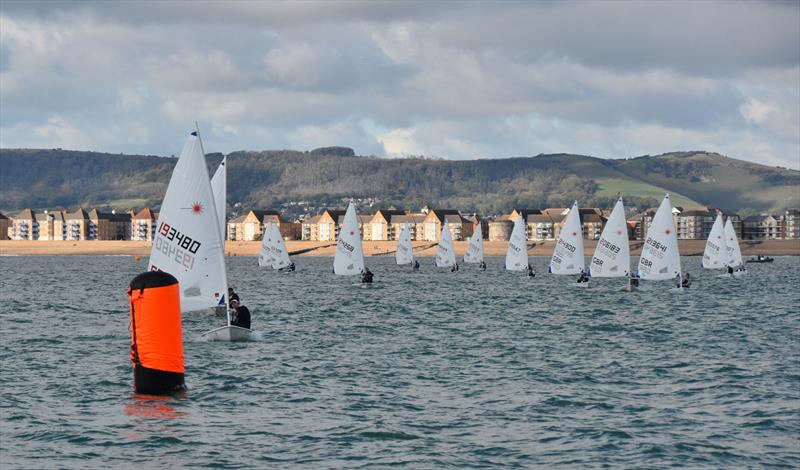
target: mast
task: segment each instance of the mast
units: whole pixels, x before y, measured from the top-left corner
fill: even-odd
[[[219,244],[222,251],[223,262],[222,277],[222,282],[223,292],[222,297],[223,301],[223,305],[226,311],[227,325],[231,327],[231,313],[229,307],[228,290],[227,275],[224,261],[225,253],[225,249],[224,240],[220,239]],[[206,156],[202,142],[198,123],[196,120],[195,123],[196,133],[201,152],[203,156],[203,163],[206,163],[205,158]],[[219,217],[215,201],[215,197],[212,192],[212,206],[215,216],[214,218],[218,223]],[[219,226],[213,231],[216,232],[218,236],[220,235]]]

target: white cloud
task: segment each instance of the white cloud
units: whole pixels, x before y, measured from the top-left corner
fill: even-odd
[[[687,149],[716,150],[737,158],[798,168],[800,151],[800,5],[794,3],[742,2],[734,5],[709,2],[691,4],[632,2],[505,3],[475,3],[248,2],[203,2],[188,10],[179,2],[109,4],[105,2],[1,3],[0,14],[0,144],[12,146],[72,147],[99,151],[174,154],[195,121],[210,131],[207,147],[212,151],[349,145],[364,154],[422,154],[447,158],[497,157],[566,151],[610,158]]]

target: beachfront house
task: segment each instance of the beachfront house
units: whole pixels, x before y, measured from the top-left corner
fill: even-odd
[[[768,214],[748,216],[743,221],[742,238],[749,240],[763,240],[780,239],[782,236],[782,222],[781,217]]]
[[[403,215],[405,211],[392,209],[379,209],[374,213],[366,223],[366,230],[363,230],[363,234],[364,240],[380,241],[395,240],[395,234],[400,232],[395,232],[391,221],[393,216],[398,215]]]
[[[423,221],[423,239],[427,241],[439,241],[443,224],[445,224],[451,233],[453,240],[463,240],[472,236],[473,225],[470,221],[463,217],[458,210],[452,209],[430,209]]]
[[[144,208],[131,217],[131,239],[141,241],[153,241],[157,227],[157,220],[158,214],[153,212],[150,208]]]
[[[10,238],[13,240],[39,240],[39,228],[38,221],[33,210],[29,208],[21,211],[15,216],[11,220]]]
[[[109,213],[101,212],[97,209],[92,209],[88,214],[90,239],[105,240],[131,240],[132,218],[131,214],[126,212],[118,213],[114,210]]]
[[[96,227],[91,227],[88,215],[86,211],[80,207],[72,212],[65,212],[64,217],[67,228],[67,240],[88,240],[96,238]]]
[[[393,236],[392,239],[396,239],[399,235],[403,225],[407,225],[409,229],[411,238],[412,241],[421,240],[423,239],[423,223],[427,214],[419,213],[407,213],[403,214],[393,214],[390,219],[390,223]]]
[[[9,233],[11,224],[11,220],[6,216],[0,212],[0,240],[9,240]]]
[[[713,211],[707,208],[686,209],[678,208],[679,210],[675,221],[677,234],[678,239],[707,239],[717,215],[717,211]]]
[[[784,225],[783,236],[786,239],[800,239],[800,210],[796,209],[787,209],[784,214],[783,225]]]
[[[251,241],[256,240],[260,240],[269,223],[271,222],[276,225],[284,239],[292,238],[293,234],[292,226],[290,222],[282,218],[280,212],[272,210],[260,210],[252,209],[246,213],[227,222],[226,236],[228,240]]]

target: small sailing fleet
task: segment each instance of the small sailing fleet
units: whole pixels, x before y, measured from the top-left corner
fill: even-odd
[[[724,269],[729,276],[740,276],[746,273],[738,241],[730,217],[723,224],[723,218],[722,214],[718,214],[713,225],[708,237],[702,259],[701,266],[706,269]]]
[[[181,312],[212,309],[225,312],[226,324],[203,334],[208,340],[237,341],[252,339],[249,310],[238,303],[238,296],[228,286],[224,252],[227,160],[223,158],[213,176],[209,178],[202,143],[197,132],[192,132],[185,143],[172,175],[161,208],[150,258],[149,271],[165,271],[178,280]],[[650,224],[635,274],[632,268],[625,209],[622,198],[618,198],[599,239],[587,268],[584,258],[584,238],[577,200],[570,208],[558,236],[547,270],[555,276],[578,276],[576,284],[582,287],[588,286],[590,278],[618,278],[627,280],[626,290],[635,290],[640,281],[672,281],[680,289],[691,286],[691,275],[682,271],[676,231],[672,215],[670,199],[668,193],[661,202]],[[332,273],[341,276],[361,276],[360,283],[365,286],[373,283],[374,274],[365,266],[362,242],[355,205],[351,200],[347,208],[338,234]],[[726,271],[728,275],[739,276],[746,273],[737,237],[731,221],[718,214],[708,238],[700,265],[705,269]],[[289,272],[296,270],[283,238],[276,224],[270,222],[265,229],[258,259],[258,266]],[[508,272],[527,272],[527,276],[536,276],[529,261],[525,218],[521,213],[515,221],[508,245],[504,267]],[[447,224],[442,224],[440,240],[436,249],[435,267],[459,271],[452,234]],[[397,266],[409,266],[416,272],[420,263],[414,258],[411,229],[408,224],[403,224],[398,235],[395,257]],[[480,270],[486,270],[482,232],[477,229],[468,240],[463,260],[467,264],[477,264]]]

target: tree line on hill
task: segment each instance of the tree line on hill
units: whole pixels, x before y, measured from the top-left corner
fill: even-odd
[[[240,203],[244,207],[274,208],[291,201],[305,201],[316,207],[341,205],[342,198],[373,198],[383,207],[416,208],[423,206],[456,208],[466,213],[493,214],[506,213],[511,208],[568,207],[575,199],[585,206],[608,208],[614,204],[615,196],[600,192],[597,180],[601,178],[622,178],[649,183],[646,175],[653,175],[660,187],[672,180],[688,182],[688,189],[698,188],[696,200],[703,202],[702,186],[720,164],[713,158],[731,160],[721,156],[711,158],[688,158],[683,154],[622,160],[607,160],[571,154],[557,154],[515,158],[456,161],[419,158],[393,159],[359,156],[348,147],[327,147],[308,151],[237,151],[228,155],[228,204]],[[142,206],[159,207],[176,159],[155,156],[125,155],[63,150],[3,149],[0,153],[0,209],[100,206],[123,200],[135,200]],[[796,185],[800,180],[800,173],[747,163],[749,173],[771,185]],[[625,194],[626,205],[644,208],[658,204],[658,198],[651,195]],[[207,158],[210,175],[222,159],[222,154],[208,154]]]

